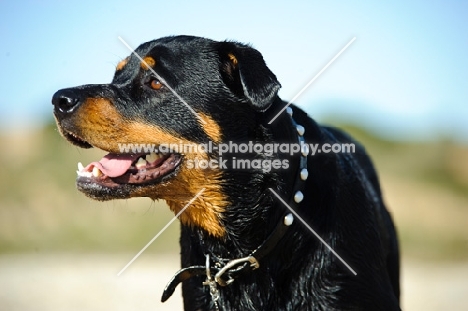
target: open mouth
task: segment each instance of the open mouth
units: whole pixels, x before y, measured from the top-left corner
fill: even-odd
[[[78,163],[78,182],[95,182],[101,184],[105,184],[109,186],[123,184],[141,184],[154,183],[160,181],[166,177],[170,176],[181,163],[182,157],[180,154],[162,154],[153,152],[148,154],[120,154],[110,153],[103,157],[100,161],[90,163],[85,167],[80,163]]]
[[[171,177],[182,162],[183,155],[176,153],[161,153],[152,152],[148,153],[109,153],[100,160],[89,164],[85,167],[82,163],[78,163],[77,175],[78,175],[77,183],[92,183],[107,187],[121,186],[127,184],[141,185],[146,184],[157,183]],[[73,134],[66,133],[67,139],[76,145],[85,148],[90,148],[94,146]]]

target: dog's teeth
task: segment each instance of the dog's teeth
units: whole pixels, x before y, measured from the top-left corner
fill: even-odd
[[[135,165],[136,168],[139,169],[144,168],[147,164],[146,160],[143,158],[139,158]]]
[[[83,171],[84,169],[84,167],[82,163],[80,162],[78,162],[78,171]]]
[[[92,171],[92,176],[94,177],[98,177],[102,176],[102,173],[98,167],[94,167]]]
[[[89,178],[93,176],[92,172],[82,171],[77,171],[77,175],[80,177],[84,177]]]
[[[160,155],[153,152],[148,155],[146,155],[146,160],[148,163],[152,163],[159,159],[160,157]]]

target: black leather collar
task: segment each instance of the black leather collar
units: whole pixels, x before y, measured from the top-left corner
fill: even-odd
[[[210,268],[210,255],[206,255],[206,266],[191,266],[180,270],[175,274],[167,285],[163,293],[161,300],[163,302],[170,298],[178,284],[195,276],[207,276],[207,280],[202,284],[210,286],[210,293],[215,303],[219,297],[218,286],[227,286],[246,273],[259,268],[261,260],[273,250],[292,224],[294,219],[293,215],[288,212],[281,219],[273,231],[262,244],[249,255],[245,257],[229,260],[221,259],[216,257],[216,265]],[[309,150],[303,135],[305,131],[304,127],[296,123],[292,116],[294,111],[289,106],[286,111],[290,117],[291,124],[294,130],[297,134],[297,142],[301,147],[301,153],[299,166],[297,170],[293,190],[293,196],[288,202],[290,207],[297,211],[299,205],[304,197],[303,193],[306,181],[308,177],[307,162],[307,157]]]

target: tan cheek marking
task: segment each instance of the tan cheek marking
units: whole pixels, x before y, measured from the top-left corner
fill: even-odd
[[[85,140],[97,147],[112,152],[119,152],[117,143],[121,138],[121,134],[119,134],[119,129],[126,127],[126,122],[118,112],[113,108],[112,104],[108,99],[98,98],[94,98],[86,100],[74,115],[74,122],[79,131],[80,136]]]
[[[147,56],[143,58],[143,61],[140,65],[142,69],[147,70],[150,68],[153,68],[155,66],[156,62],[152,57],[148,56]]]
[[[220,224],[220,220],[227,204],[226,200],[219,185],[219,174],[216,172],[198,172],[187,174],[181,172],[180,176],[176,177],[183,179],[182,184],[188,188],[189,193],[194,194],[189,198],[185,198],[185,200],[175,199],[170,199],[166,200],[171,210],[176,214],[199,192],[204,188],[203,192],[179,217],[181,222],[186,225],[194,227],[201,227],[211,235],[217,237],[223,237],[225,234],[225,229]],[[181,184],[179,181],[176,181],[179,188]]]
[[[184,160],[176,176],[162,184],[156,184],[135,190],[130,196],[135,197],[149,197],[153,199],[165,199],[173,213],[178,213],[202,188],[206,188],[202,195],[193,202],[180,216],[180,220],[184,225],[201,227],[211,235],[217,237],[224,237],[225,229],[221,226],[220,221],[223,212],[228,203],[222,191],[221,185],[222,172],[218,169],[187,168],[188,161],[203,160],[208,160],[208,156],[204,153],[184,153]],[[191,141],[181,138],[154,125],[125,120],[121,114],[117,111],[108,99],[88,99],[80,108],[75,115],[75,126],[78,127],[80,136],[94,146],[115,153],[120,152],[118,144],[153,144],[157,145],[164,144],[194,144]],[[211,118],[204,116],[207,124],[211,122],[209,134],[215,141],[219,141],[220,137],[219,129]]]
[[[216,122],[210,117],[202,113],[198,113],[198,115],[205,123],[200,122],[200,124],[205,132],[213,142],[218,143],[221,141],[222,136],[221,132],[220,127],[217,122]]]
[[[186,167],[188,162],[193,163],[197,160],[208,160],[208,156],[204,153],[192,153],[184,153],[184,161],[177,175],[163,186],[159,185],[155,185],[150,188],[145,188],[138,192],[134,193],[135,196],[147,196],[154,199],[165,199],[172,211],[176,214],[203,188],[205,189],[201,196],[194,201],[179,218],[182,223],[189,226],[201,227],[213,236],[218,237],[224,236],[225,230],[221,225],[219,221],[227,205],[227,201],[220,186],[222,174],[219,169],[201,169],[196,167],[190,168]],[[188,144],[193,144],[193,142],[179,138],[165,132],[155,126],[136,123],[130,123],[129,127],[136,136],[131,141],[141,141],[143,136],[146,141],[141,143],[153,143],[157,145],[161,143]],[[215,137],[215,141],[219,141],[219,137]],[[158,141],[151,141],[152,138]],[[133,137],[128,133],[128,137]]]
[[[164,199],[175,214],[179,213],[188,202],[204,188],[203,193],[178,217],[183,225],[202,228],[214,237],[223,237],[225,234],[225,229],[221,226],[220,221],[228,203],[220,185],[222,175],[219,170],[214,170],[188,169],[183,162],[177,175],[163,185],[157,184],[143,188],[132,193],[132,197],[149,197],[155,200],[160,199]],[[184,161],[190,160],[185,157]]]
[[[159,144],[164,143],[171,144],[190,143],[189,141],[177,137],[173,134],[163,130],[157,126],[140,123],[127,120],[117,111],[109,100],[98,98],[86,100],[75,115],[75,122],[79,128],[80,135],[87,141],[96,147],[107,151],[116,153],[120,152],[119,144]]]
[[[129,60],[129,57],[128,57],[124,59],[119,62],[116,67],[116,70],[119,71],[123,69],[125,67]]]

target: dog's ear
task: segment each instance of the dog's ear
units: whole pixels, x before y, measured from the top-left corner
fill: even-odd
[[[242,44],[230,42],[223,42],[220,46],[219,50],[221,62],[220,68],[223,79],[226,84],[236,95],[246,97],[249,101],[254,109],[258,111],[264,111],[269,108],[276,96],[281,86],[276,77],[267,66],[260,52],[248,46]]]

